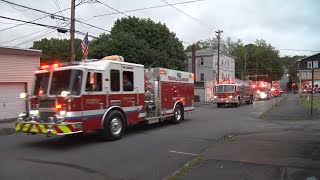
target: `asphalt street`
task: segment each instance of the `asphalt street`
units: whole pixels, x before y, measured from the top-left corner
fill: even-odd
[[[213,104],[199,106],[195,112],[186,116],[186,120],[180,124],[175,125],[165,122],[157,124],[141,126],[137,126],[129,128],[125,136],[120,141],[108,142],[104,141],[100,138],[98,133],[93,133],[69,137],[47,137],[43,135],[29,135],[20,133],[4,136],[0,136],[0,180],[25,179],[60,179],[163,179],[178,169],[221,138],[227,135],[235,135],[258,132],[266,132],[270,129],[278,128],[271,123],[262,120],[258,118],[261,114],[266,111],[277,102],[283,98],[273,99],[266,101],[255,101],[253,105],[242,105],[237,108],[232,107],[218,108]]]

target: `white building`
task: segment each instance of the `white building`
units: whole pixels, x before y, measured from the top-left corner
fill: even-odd
[[[196,60],[196,65],[195,63],[196,70],[195,79],[196,77],[195,88],[195,95],[196,95],[200,96],[200,101],[204,101],[205,99],[205,82],[207,81],[216,80],[218,71],[218,54],[217,50],[214,50],[210,48],[205,49],[199,50],[195,52]],[[233,56],[222,53],[220,53],[220,56],[219,81],[222,81],[224,79],[234,79],[235,77],[235,59]],[[190,52],[186,53],[187,58],[188,70],[190,72],[192,72],[192,54],[193,53]]]
[[[18,114],[26,110],[26,102],[25,102],[19,98],[20,93],[25,92],[31,92],[31,88],[33,79],[33,74],[36,68],[40,66],[40,57],[42,52],[39,50],[24,49],[20,49],[8,47],[0,47],[0,121],[7,119],[17,118]]]

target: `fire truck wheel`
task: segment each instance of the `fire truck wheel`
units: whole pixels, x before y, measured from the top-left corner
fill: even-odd
[[[222,104],[221,103],[217,103],[217,107],[220,108],[222,107]]]
[[[112,141],[121,139],[125,129],[125,119],[124,115],[120,112],[116,110],[112,111],[107,115],[107,116],[104,121],[102,134],[105,139],[110,140]]]
[[[250,104],[253,104],[254,99],[252,95],[250,98]]]
[[[184,121],[184,112],[182,106],[179,104],[177,104],[174,110],[174,114],[172,122],[175,124],[179,124],[183,119]]]

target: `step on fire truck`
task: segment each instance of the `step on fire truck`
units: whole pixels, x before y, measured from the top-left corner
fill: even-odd
[[[20,113],[16,125],[16,131],[20,131],[32,134],[40,133],[48,135],[65,135],[93,131],[101,131],[102,136],[110,140],[119,140],[125,132],[125,128],[129,125],[142,122],[150,124],[169,119],[174,123],[180,123],[184,118],[184,114],[190,112],[194,111],[194,74],[186,72],[162,68],[156,68],[144,69],[143,65],[124,62],[122,56],[109,56],[99,60],[86,60],[81,63],[63,66],[61,64],[43,65],[40,70],[36,71],[32,94],[30,97],[25,93],[21,93],[20,97],[30,102],[30,111],[26,113]]]
[[[254,96],[253,90],[250,87],[248,82],[239,80],[224,80],[224,81],[215,86],[214,99],[216,103],[218,108],[219,108],[226,105],[235,105],[236,107],[240,106],[241,103],[252,104],[253,104]]]

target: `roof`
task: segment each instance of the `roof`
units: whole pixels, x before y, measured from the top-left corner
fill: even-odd
[[[19,55],[36,56],[41,56],[42,52],[42,50],[31,49],[27,49],[15,47],[0,46],[0,54],[14,54]]]
[[[299,62],[303,60],[319,60],[320,58],[320,53],[318,53],[307,57],[296,60],[296,62]],[[319,56],[318,58],[316,57]]]
[[[198,57],[209,56],[213,56],[213,55],[218,53],[218,50],[217,50],[210,48],[207,48],[198,50],[195,52],[197,58]],[[222,54],[226,56],[228,56],[232,58],[236,58],[234,57],[233,56],[220,51],[220,54]],[[186,55],[188,57],[192,57],[192,52],[187,52]]]

